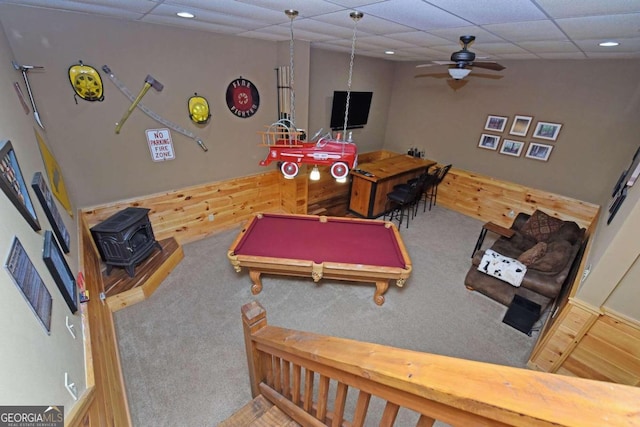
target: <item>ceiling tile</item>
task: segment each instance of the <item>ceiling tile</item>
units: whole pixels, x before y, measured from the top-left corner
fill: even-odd
[[[393,22],[398,23],[417,29],[427,31],[437,28],[458,27],[468,25],[469,23],[443,10],[428,4],[420,0],[389,0],[389,1],[372,5],[364,6],[360,8],[364,13],[379,17],[383,16],[387,19]]]
[[[537,3],[553,18],[562,18],[586,16],[597,15],[605,15],[629,13],[640,12],[640,2],[636,0],[588,0],[570,1],[548,0],[537,0]]]
[[[530,0],[428,0],[428,2],[470,22],[479,25],[495,23],[516,22],[539,20],[546,19],[546,17]]]
[[[556,20],[557,23],[568,36],[574,39],[621,38],[637,36],[640,28],[640,13],[633,14],[585,17],[579,18],[569,18]]]
[[[512,42],[531,41],[542,41],[555,40],[562,41],[567,40],[566,35],[551,21],[529,21],[527,22],[508,23],[484,25],[484,29],[504,39]]]

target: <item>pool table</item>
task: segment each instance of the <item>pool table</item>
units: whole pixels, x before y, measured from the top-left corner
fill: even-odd
[[[244,226],[228,251],[228,258],[237,272],[246,266],[253,284],[251,290],[254,295],[262,291],[261,274],[310,277],[316,282],[323,278],[360,282],[374,282],[376,287],[373,299],[376,305],[382,305],[385,300],[384,293],[388,290],[390,280],[394,280],[397,286],[402,287],[411,273],[412,264],[397,228],[392,222],[378,220],[293,214],[278,214],[265,213],[256,215]]]

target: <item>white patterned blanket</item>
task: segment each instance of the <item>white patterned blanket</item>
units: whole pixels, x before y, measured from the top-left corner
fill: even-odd
[[[479,266],[478,265],[478,270],[510,284],[518,288],[521,284],[527,269],[525,265],[515,259],[504,256],[490,249],[487,249],[484,254]]]

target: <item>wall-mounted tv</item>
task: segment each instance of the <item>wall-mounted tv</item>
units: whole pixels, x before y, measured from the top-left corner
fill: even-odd
[[[367,123],[373,92],[359,92],[351,91],[349,99],[349,111],[347,121],[347,129],[362,128]],[[330,124],[332,130],[344,129],[345,112],[347,93],[346,91],[334,91]]]

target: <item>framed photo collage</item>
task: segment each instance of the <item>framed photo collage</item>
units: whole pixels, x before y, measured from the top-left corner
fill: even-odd
[[[515,115],[508,128],[509,117],[489,114],[486,120],[484,128],[486,132],[481,134],[478,144],[479,148],[496,151],[504,155],[515,157],[520,157],[524,151],[524,157],[540,161],[548,161],[554,146],[546,142],[555,142],[562,127],[560,123],[538,121],[533,127],[533,117],[525,115]],[[527,144],[525,140],[531,128],[532,130],[530,138],[544,140],[540,142],[533,140]],[[508,136],[499,135],[508,130]]]

